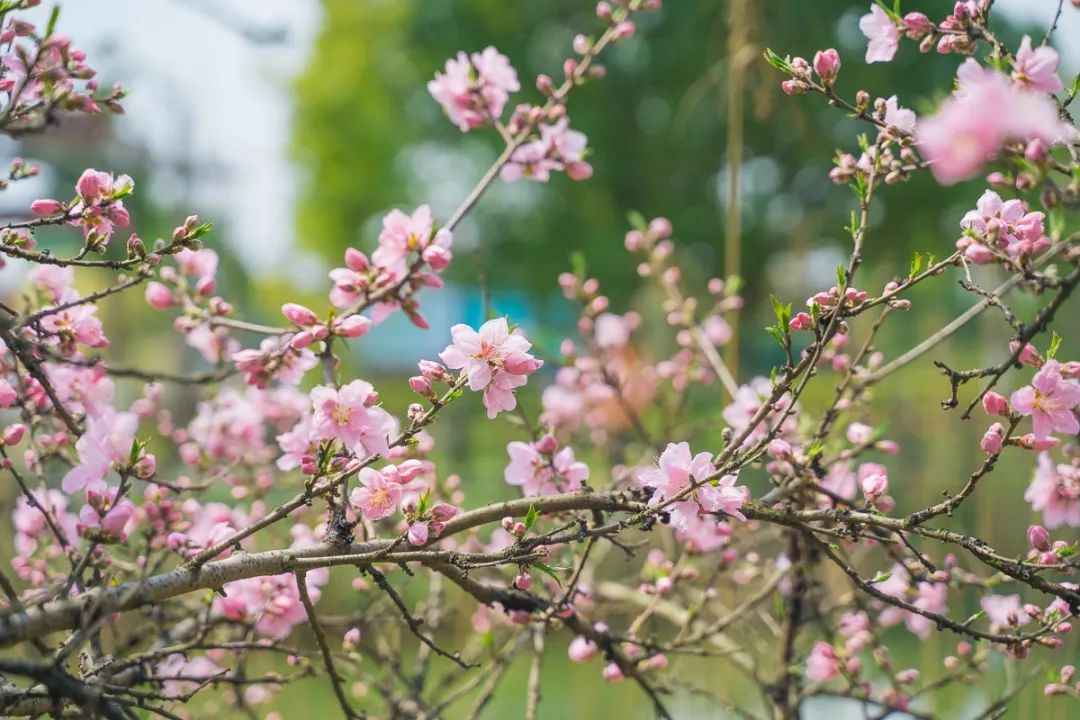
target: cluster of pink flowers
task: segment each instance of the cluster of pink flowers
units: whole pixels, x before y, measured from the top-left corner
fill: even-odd
[[[436,227],[429,206],[421,205],[411,215],[395,208],[383,218],[383,226],[378,238],[378,247],[370,257],[355,248],[348,248],[345,254],[345,266],[330,270],[329,277],[333,284],[329,295],[331,303],[337,308],[353,308],[372,296],[377,296],[370,322],[352,311],[342,316],[337,333],[354,338],[367,330],[351,327],[357,323],[380,322],[396,309],[401,308],[416,326],[426,329],[429,325],[413,295],[422,287],[439,288],[443,284],[438,274],[447,268],[451,260],[453,237],[450,230]]]
[[[589,478],[589,467],[584,463],[576,460],[573,449],[568,446],[558,450],[558,443],[554,435],[546,435],[539,440],[531,443],[515,441],[508,444],[507,450],[510,460],[504,471],[504,478],[508,484],[521,487],[526,497],[578,491]]]
[[[311,424],[311,440],[338,440],[347,448],[363,456],[386,453],[389,449],[390,438],[397,433],[397,420],[378,404],[380,398],[371,384],[362,380],[355,380],[338,388],[327,386],[319,386],[311,390],[313,413]]]
[[[1000,259],[1002,253],[1013,259],[1041,252],[1050,246],[1050,241],[1044,231],[1044,212],[1028,211],[1026,203],[1019,199],[1004,200],[993,190],[986,190],[976,203],[976,209],[965,214],[959,225],[966,231],[956,245],[970,262],[984,264]]]
[[[86,169],[76,183],[77,196],[71,203],[64,203],[51,199],[36,199],[31,205],[31,211],[37,216],[50,217],[58,214],[75,226],[81,227],[88,247],[99,251],[103,250],[117,227],[127,227],[131,219],[121,199],[133,191],[134,183],[127,174],[116,177],[109,173],[90,169]]]
[[[715,479],[716,469],[708,452],[692,454],[688,443],[668,443],[658,462],[657,467],[646,469],[638,473],[638,481],[644,487],[653,488],[649,503],[654,506],[680,497],[669,504],[671,523],[682,539],[697,549],[708,550],[725,543],[730,534],[728,528],[718,528],[717,513],[746,521],[741,509],[750,497],[749,488],[735,485],[738,477],[729,474]]]
[[[731,403],[722,410],[722,417],[735,433],[737,437],[747,430],[772,394],[772,385],[768,378],[756,377],[746,384],[739,387]],[[792,407],[792,399],[786,393],[777,400],[771,406],[749,431],[745,442],[753,443],[764,437],[776,422],[780,422],[780,435],[788,434],[795,429],[798,406]]]
[[[986,162],[996,156],[1008,142],[1041,143],[1047,147],[1069,141],[1074,130],[1059,118],[1056,103],[1045,94],[1038,91],[1029,83],[1015,82],[1000,72],[980,65],[970,57],[961,66],[957,74],[959,90],[945,101],[936,114],[921,121],[916,133],[919,148],[929,163],[934,176],[941,184],[952,184],[975,176]]]
[[[455,325],[450,329],[453,343],[440,353],[440,357],[449,368],[464,371],[470,390],[483,391],[483,401],[490,418],[494,418],[499,412],[513,410],[517,405],[513,390],[524,385],[528,376],[540,368],[543,363],[528,353],[532,345],[517,328],[511,331],[505,318],[497,318],[484,323],[478,331],[464,324]]]
[[[223,584],[224,595],[216,596],[213,602],[214,610],[226,619],[237,622],[251,623],[256,633],[275,638],[282,639],[289,635],[294,626],[307,622],[307,614],[300,597],[296,576],[291,573],[250,578]],[[306,573],[307,590],[313,604],[321,598],[321,587],[329,581],[329,571],[324,567]]]
[[[587,138],[583,133],[569,128],[569,119],[564,117],[552,124],[541,123],[539,127],[540,137],[523,144],[513,152],[509,161],[501,170],[502,180],[509,181],[525,178],[539,182],[547,182],[553,172],[565,172],[572,180],[585,180],[592,176],[593,168],[585,159],[587,152]]]
[[[71,39],[64,35],[55,33],[46,36],[39,34],[34,24],[12,17],[7,26],[0,31],[0,45],[7,45],[7,50],[0,59],[4,71],[0,80],[0,92],[7,94],[8,105],[4,113],[4,126],[12,130],[25,130],[37,128],[44,122],[48,111],[54,109],[100,115],[103,106],[113,112],[123,112],[120,101],[126,94],[118,87],[99,95],[95,70],[87,64],[85,52],[71,46]],[[38,3],[26,1],[22,4],[27,7]]]
[[[434,79],[428,83],[428,91],[441,106],[453,124],[463,131],[495,122],[500,118],[510,94],[521,89],[517,74],[506,56],[489,46],[481,52],[469,54],[460,51],[455,58],[448,59],[445,64],[445,72],[436,74]]]

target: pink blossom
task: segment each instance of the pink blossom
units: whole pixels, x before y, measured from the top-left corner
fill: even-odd
[[[572,662],[581,663],[586,662],[596,655],[598,648],[595,643],[583,636],[575,636],[569,645],[568,650],[568,657]]]
[[[68,295],[68,291],[74,281],[74,268],[51,265],[46,265],[35,266],[29,273],[29,280],[32,285],[49,293],[52,300],[58,300],[63,296]]]
[[[1042,512],[1045,526],[1052,529],[1065,525],[1072,527],[1080,527],[1080,469],[1077,465],[1063,464],[1055,465],[1048,454],[1044,452],[1039,455],[1032,481],[1024,494],[1024,499],[1030,503],[1033,510]]]
[[[249,349],[236,352],[231,358],[238,370],[244,373],[246,383],[259,388],[266,388],[272,379],[276,379],[280,382],[292,385],[299,384],[305,373],[318,365],[318,359],[314,353],[307,349],[296,349],[290,344],[281,345],[278,339],[270,337],[262,339],[259,349]]]
[[[1058,118],[1056,104],[1048,97],[1016,86],[1005,75],[983,67],[969,57],[957,72],[960,88],[957,94],[947,99],[936,114],[920,122],[916,136],[920,149],[931,164],[931,171],[939,182],[947,185],[975,176],[986,162],[998,153],[1008,140],[1027,142],[1038,138],[1050,146],[1067,140],[1073,131]]]
[[[840,662],[836,655],[834,648],[828,642],[818,641],[813,647],[807,659],[806,678],[814,682],[826,682],[839,676],[840,672]]]
[[[283,452],[276,464],[281,471],[289,471],[300,466],[305,456],[314,456],[317,446],[317,441],[312,439],[310,416],[305,415],[288,431],[277,436],[278,443]]]
[[[113,412],[87,418],[86,430],[75,444],[80,462],[64,476],[61,486],[65,493],[73,493],[86,487],[93,482],[102,480],[110,471],[113,464],[128,465],[138,423],[138,418],[132,412],[117,413]]]
[[[409,268],[408,258],[413,253],[417,253],[426,258],[432,258],[439,267],[434,269],[442,269],[449,263],[451,255],[452,235],[449,230],[440,230],[433,235],[434,222],[428,205],[421,205],[410,216],[395,208],[383,218],[383,228],[378,237],[379,246],[371,257],[372,262],[378,267],[388,273],[394,281],[404,278]],[[437,247],[440,252],[433,252]]]
[[[540,138],[523,144],[514,151],[509,162],[504,165],[499,174],[506,181],[514,181],[522,177],[540,182],[548,182],[551,172],[564,171],[574,180],[584,180],[592,175],[592,167],[584,160],[587,143],[587,137],[581,132],[569,129],[569,119],[564,117],[553,124],[543,124],[539,126]]]
[[[997,632],[1010,627],[1017,627],[1027,624],[1032,618],[1023,610],[1019,594],[1006,596],[991,594],[980,597],[980,605],[990,622],[991,632]]]
[[[1018,199],[1003,200],[996,192],[987,189],[977,202],[975,210],[967,212],[961,220],[960,225],[966,232],[966,237],[972,237],[987,247],[999,249],[1010,256],[1029,255],[1047,248],[1051,243],[1044,233],[1044,212],[1028,212],[1025,203]],[[963,249],[962,243],[958,242],[957,249]],[[970,248],[966,253],[971,254]]]
[[[135,510],[134,505],[126,498],[118,498],[119,488],[107,486],[103,481],[94,481],[87,489],[87,504],[80,510],[78,531],[81,535],[90,536],[102,542],[116,541],[123,542],[130,531]]]
[[[691,480],[702,482],[715,472],[710,453],[704,452],[692,456],[689,444],[685,442],[669,443],[659,458],[657,467],[646,469],[639,474],[639,482],[646,487],[653,487],[654,491],[649,501],[652,506],[678,494],[691,485]]]
[[[500,117],[511,92],[515,92],[521,88],[516,73],[508,59],[493,47],[488,47],[484,51],[470,55],[462,52],[445,62],[445,72],[436,74],[434,79],[428,83],[428,91],[443,108],[452,122],[463,131],[484,125]]]
[[[897,96],[893,95],[886,100],[886,112],[884,118],[886,124],[896,128],[902,132],[908,134],[912,133],[915,129],[917,118],[916,114],[912,110],[899,106]]]
[[[183,273],[194,277],[198,280],[213,279],[216,274],[219,260],[216,252],[207,248],[196,250],[185,248],[174,254],[177,264]]]
[[[594,322],[594,334],[597,344],[603,349],[617,349],[623,347],[628,343],[631,331],[630,324],[624,316],[605,312],[597,316]]]
[[[1050,93],[1055,93],[1062,89],[1062,83],[1056,73],[1059,61],[1058,52],[1047,44],[1033,50],[1030,36],[1025,35],[1013,61],[1013,71],[1012,76],[1015,81],[1037,92]]]
[[[367,454],[388,452],[388,437],[394,427],[394,420],[385,410],[377,406],[378,396],[371,384],[361,380],[355,380],[337,389],[326,386],[319,386],[312,389],[311,396],[314,412],[312,423],[312,433],[314,439],[341,440],[349,449],[359,444]]]
[[[12,524],[14,531],[14,549],[19,556],[26,557],[34,553],[42,541],[47,545],[55,544],[56,539],[46,518],[39,507],[35,507],[27,498],[25,494],[20,494],[15,501],[12,513]],[[39,506],[44,508],[55,521],[67,543],[75,542],[77,538],[77,520],[68,510],[68,497],[59,490],[42,488],[33,491],[33,496]]]
[[[227,672],[206,656],[202,655],[189,659],[179,653],[175,653],[168,656],[156,665],[154,672],[155,676],[166,680],[162,685],[162,692],[166,697],[175,698],[199,688],[201,679],[223,676]],[[183,680],[175,680],[169,678],[186,678]]]
[[[485,322],[477,332],[463,323],[451,327],[452,343],[439,356],[448,367],[465,371],[470,389],[484,392],[484,403],[487,409],[489,418],[493,418],[501,411],[514,409],[517,403],[512,390],[526,384],[527,376],[541,367],[542,363],[527,352],[532,345],[516,327],[511,333],[505,318],[499,318]]]
[[[834,82],[841,65],[841,61],[838,53],[834,48],[830,48],[824,51],[817,51],[814,56],[813,61],[813,67],[824,85],[830,85]]]
[[[763,404],[772,394],[771,382],[767,378],[755,377],[747,384],[739,387],[732,401],[722,412],[723,419],[730,425],[737,436],[745,432],[749,425],[761,408]],[[765,435],[769,427],[778,420],[777,413],[785,411],[791,404],[790,396],[785,393],[752,429],[747,437],[747,442],[753,443]],[[794,416],[790,416],[782,423],[781,432],[788,432],[794,428]]]
[[[290,633],[293,627],[307,621],[307,614],[299,595],[295,575],[287,573],[280,575],[249,578],[224,584],[225,595],[214,597],[213,605],[216,611],[229,620],[240,622],[254,622],[255,631],[263,635],[283,639]],[[306,577],[308,593],[312,602],[317,604],[321,596],[321,585],[325,583],[328,575],[309,572]]]
[[[989,454],[996,454],[1000,453],[1003,447],[1005,436],[1005,428],[999,423],[994,423],[984,434],[980,442],[980,446],[983,451]]]
[[[869,40],[866,53],[866,63],[891,61],[897,52],[899,44],[899,33],[891,18],[878,4],[872,4],[869,13],[861,17],[859,23],[860,30]]]
[[[539,443],[527,443],[516,441],[508,444],[507,449],[510,460],[504,471],[504,478],[508,484],[521,487],[525,496],[533,496],[577,491],[589,477],[589,469],[587,465],[575,459],[573,449],[567,446],[553,455],[552,451],[542,452],[548,448],[538,448]]]
[[[982,406],[984,410],[988,415],[1007,416],[1010,414],[1011,410],[1007,399],[1001,395],[992,391],[988,391],[983,397],[982,402]]]
[[[1023,387],[1012,394],[1010,402],[1014,410],[1025,417],[1031,415],[1035,439],[1047,438],[1052,432],[1059,432],[1066,435],[1074,435],[1080,432],[1080,424],[1073,410],[1080,401],[1080,384],[1063,378],[1060,371],[1060,363],[1056,360],[1049,360],[1035,375],[1031,385]]]
[[[50,307],[44,310],[52,310],[40,322],[41,328],[47,333],[46,338],[59,343],[63,353],[70,355],[75,351],[75,345],[80,344],[95,348],[105,347],[109,344],[104,332],[101,320],[97,316],[97,307],[92,303],[73,304],[61,310],[55,310]],[[81,299],[76,291],[69,289],[59,299],[59,306],[69,305]]]
[[[156,281],[148,283],[145,292],[145,298],[148,305],[157,310],[163,310],[168,308],[173,305],[174,300],[170,291],[166,286]]]
[[[357,476],[361,486],[354,489],[350,497],[352,504],[359,508],[367,520],[374,521],[387,517],[397,511],[402,498],[403,490],[401,484],[389,480],[381,473],[371,468],[362,468]]]

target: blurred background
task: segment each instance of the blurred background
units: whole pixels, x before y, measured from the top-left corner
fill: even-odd
[[[349,245],[371,250],[384,212],[429,203],[439,219],[451,213],[500,149],[494,132],[462,134],[446,120],[424,85],[452,54],[493,45],[510,57],[528,94],[537,73],[557,75],[575,33],[598,27],[588,0],[511,3],[500,0],[104,0],[64,4],[59,27],[86,51],[104,86],[117,81],[131,91],[124,117],[70,118],[48,136],[3,144],[5,157],[20,154],[44,165],[42,177],[0,194],[0,214],[19,217],[36,197],[66,197],[84,167],[127,173],[136,179],[132,225],[149,244],[195,211],[216,226],[209,242],[223,258],[220,291],[252,319],[274,322],[285,299],[325,308],[326,275]],[[856,126],[813,96],[789,98],[779,91],[780,78],[760,57],[765,48],[810,58],[815,50],[835,46],[844,59],[837,90],[850,98],[862,87],[873,96],[899,94],[901,105],[928,112],[949,87],[961,57],[918,54],[909,41],[890,65],[866,66],[858,20],[868,3],[669,0],[661,13],[642,16],[638,34],[605,57],[608,77],[573,94],[569,108],[574,127],[588,134],[596,174],[583,184],[557,176],[550,184],[497,184],[457,231],[448,288],[423,306],[433,328],[417,331],[399,314],[355,346],[354,371],[375,382],[392,410],[402,411],[410,400],[403,378],[445,345],[450,324],[483,321],[487,307],[520,323],[550,357],[574,325],[575,309],[562,299],[554,280],[579,250],[619,312],[647,303],[636,291],[635,259],[622,249],[628,211],[670,217],[692,287],[712,276],[741,275],[747,283],[737,351],[739,380],[766,373],[781,360],[777,346],[760,328],[772,322],[768,293],[795,304],[832,283],[848,248],[843,228],[854,203],[850,191],[826,180],[835,150],[856,151]],[[938,409],[948,386],[927,360],[911,366],[880,390],[878,422],[908,450],[889,465],[900,508],[935,500],[943,488],[957,487],[978,461],[979,424]],[[984,189],[978,180],[944,189],[923,175],[880,194],[858,286],[875,290],[907,270],[914,251],[947,256],[958,234],[957,222]],[[513,427],[472,425],[470,411],[437,428],[442,468],[463,475],[473,502],[505,493],[501,473]],[[178,368],[197,368],[202,361],[135,297],[119,298],[105,311],[115,361]],[[555,657],[547,666],[542,717],[649,716],[635,689],[603,685],[597,666],[584,673]],[[1013,454],[991,480],[999,486],[963,507],[958,521],[1009,553],[1023,550],[1023,528],[1034,519],[1021,497],[1032,463]],[[954,281],[923,285],[912,295],[917,311],[897,317],[882,348],[889,357],[929,334],[973,303]],[[933,354],[956,368],[998,362],[1005,356],[1008,327],[989,315]],[[1013,43],[1025,32],[1041,38],[1058,6],[1057,0],[1000,0],[994,6],[1002,36]],[[1014,671],[997,664],[986,687],[948,693],[936,710],[944,717],[966,717],[985,706]],[[337,710],[322,679],[287,689],[276,708],[287,718]],[[1057,35],[1066,85],[1080,66],[1080,12],[1067,5]],[[920,666],[947,654],[957,639],[941,635],[921,645],[897,629],[899,662]],[[1007,717],[1072,718],[1068,701],[1046,701],[1035,682]],[[489,717],[517,717],[527,665],[515,666],[491,708]],[[738,696],[741,679],[713,664],[688,662],[688,671]],[[678,717],[717,717],[715,707],[682,697]],[[812,707],[808,716],[861,717],[855,709],[841,704]],[[903,8],[944,16],[950,3]],[[0,274],[4,291],[18,287],[17,269]],[[536,393],[522,399],[531,412],[540,406]]]

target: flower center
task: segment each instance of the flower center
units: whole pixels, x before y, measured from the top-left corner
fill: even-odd
[[[350,407],[340,404],[336,404],[331,412],[331,418],[335,424],[341,425],[345,425],[349,423],[352,417],[353,411]]]

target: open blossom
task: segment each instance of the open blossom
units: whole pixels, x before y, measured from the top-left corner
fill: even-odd
[[[305,373],[318,365],[318,359],[314,353],[307,349],[296,350],[288,344],[282,345],[274,338],[265,338],[260,344],[260,348],[243,350],[233,354],[232,359],[238,370],[244,373],[246,383],[259,388],[266,388],[272,378],[291,385],[299,384]]]
[[[1080,527],[1080,466],[1073,464],[1055,464],[1047,453],[1043,452],[1039,455],[1032,481],[1024,494],[1024,499],[1030,503],[1033,510],[1042,512],[1046,527],[1052,529],[1065,525],[1072,527]]]
[[[823,641],[818,641],[813,647],[807,658],[806,678],[814,682],[826,682],[840,675],[840,662],[832,645]]]
[[[307,614],[300,597],[295,574],[288,573],[280,575],[249,578],[223,584],[225,593],[214,598],[213,608],[228,620],[253,622],[255,631],[260,634],[280,639],[285,638],[296,625],[307,622]],[[328,574],[309,572],[306,576],[308,593],[312,603],[318,603],[321,595],[321,586],[328,580]]]
[[[915,112],[907,108],[899,106],[897,96],[893,95],[886,100],[886,110],[884,118],[885,123],[900,130],[905,133],[912,133],[915,129],[917,118]]]
[[[74,352],[77,344],[95,348],[105,347],[109,344],[100,319],[97,315],[97,306],[92,303],[73,304],[62,310],[50,312],[41,319],[40,325],[47,341],[58,342],[62,352],[69,355]],[[81,298],[74,289],[69,289],[58,299],[61,306],[76,302]]]
[[[484,323],[478,331],[461,323],[450,328],[453,342],[439,356],[450,369],[465,370],[470,390],[484,391],[484,402],[489,418],[493,418],[501,411],[513,410],[517,404],[512,390],[525,384],[527,376],[541,367],[543,363],[528,353],[531,344],[518,329],[510,330],[505,318],[497,318]]]
[[[938,182],[949,185],[972,177],[1011,140],[1026,142],[1038,139],[1050,146],[1067,141],[1074,131],[1060,120],[1055,102],[1047,96],[1018,86],[1002,73],[982,66],[969,57],[957,72],[959,91],[944,102],[936,114],[920,121],[916,134],[920,150],[930,163],[930,169]]]
[[[1012,76],[1015,81],[1037,92],[1050,93],[1055,93],[1062,89],[1062,83],[1056,72],[1059,61],[1058,52],[1046,44],[1033,50],[1030,36],[1025,35],[1013,61],[1013,71]]]
[[[80,510],[78,532],[83,535],[91,536],[100,541],[113,540],[123,542],[131,529],[135,508],[128,498],[118,498],[120,488],[107,486],[103,481],[92,482],[87,489],[87,504]]]
[[[337,389],[327,386],[319,386],[311,390],[311,398],[314,412],[312,422],[313,437],[317,439],[340,440],[349,448],[360,445],[366,454],[384,453],[388,451],[388,436],[394,432],[395,422],[388,412],[377,405],[378,395],[370,383],[360,380],[355,380]]]
[[[452,234],[449,230],[441,229],[433,234],[434,222],[428,205],[421,205],[410,216],[395,208],[383,218],[383,228],[378,237],[379,246],[371,256],[372,263],[396,280],[403,279],[409,270],[408,259],[411,253],[417,253],[436,270],[444,269],[451,259]]]
[[[448,59],[445,64],[445,72],[437,73],[427,86],[430,94],[441,105],[453,124],[463,131],[487,124],[500,117],[510,94],[521,89],[517,74],[507,58],[490,45],[481,52],[469,55],[460,51],[455,58]]]
[[[889,16],[878,4],[872,4],[869,13],[861,17],[859,23],[860,30],[869,40],[865,57],[867,63],[891,61],[897,52],[899,44],[899,31]]]
[[[1024,611],[1019,594],[1006,596],[990,594],[980,598],[980,605],[990,622],[991,631],[996,632],[1012,627],[1018,627],[1026,624],[1033,618]]]
[[[906,600],[919,609],[932,613],[943,614],[947,609],[948,585],[926,581],[918,582],[913,591],[911,587],[911,577],[903,566],[897,564],[892,567],[889,578],[876,584],[877,590],[900,599]],[[911,632],[921,639],[929,638],[934,626],[933,621],[921,615],[893,606],[884,607],[878,617],[880,624],[886,628],[903,621]]]
[[[649,468],[640,473],[639,478],[641,485],[655,488],[649,502],[654,505],[674,496],[690,486],[692,480],[702,482],[715,472],[711,454],[704,451],[692,456],[689,444],[685,442],[669,443],[659,458],[657,467]]]
[[[76,443],[79,462],[64,477],[61,484],[63,491],[70,494],[86,487],[91,483],[103,479],[110,471],[113,464],[128,465],[138,423],[137,415],[127,412],[117,413],[113,412],[87,418],[86,430]]]
[[[543,453],[538,448],[539,443],[527,443],[516,441],[508,444],[507,449],[510,460],[504,471],[505,481],[511,485],[520,486],[526,496],[543,495],[577,491],[589,477],[589,467],[584,463],[576,460],[572,447],[565,447],[553,454]]]
[[[1049,360],[1035,375],[1030,386],[1026,386],[1014,392],[1009,400],[1014,410],[1024,416],[1031,416],[1035,439],[1047,438],[1051,432],[1059,432],[1066,435],[1074,435],[1080,432],[1080,424],[1073,409],[1080,403],[1080,384],[1062,377],[1060,363],[1056,360]]]
[[[583,133],[569,129],[569,119],[564,117],[553,124],[540,124],[540,138],[524,143],[513,152],[509,162],[502,167],[500,175],[505,182],[525,178],[540,182],[547,182],[552,172],[565,171],[573,180],[584,180],[592,175],[592,166],[584,160],[588,138]]]
[[[730,425],[737,436],[745,431],[759,411],[764,403],[772,394],[771,382],[765,377],[755,377],[747,384],[739,387],[731,404],[725,407],[722,413],[724,421]],[[790,396],[785,394],[774,405],[770,412],[766,413],[763,419],[754,426],[747,438],[747,442],[755,442],[765,435],[771,425],[776,422],[778,413],[785,412],[791,404]],[[781,426],[781,432],[791,431],[795,426],[794,415],[784,420]]]
[[[24,557],[29,556],[38,548],[40,543],[53,544],[57,540],[44,514],[28,500],[26,494],[20,494],[14,504],[12,515],[12,524],[14,531],[14,549],[17,554]],[[71,543],[77,539],[77,522],[75,516],[68,511],[68,497],[59,490],[42,488],[31,492],[38,505],[47,509],[66,542]]]
[[[83,172],[76,184],[78,199],[69,212],[73,217],[71,224],[82,228],[87,242],[100,247],[107,243],[116,227],[126,227],[131,219],[120,198],[131,193],[134,184],[131,178],[126,175],[115,177],[110,173],[88,169]]]
[[[366,519],[374,521],[387,517],[397,511],[402,499],[403,491],[402,485],[393,479],[389,479],[382,473],[371,468],[362,468],[357,475],[361,486],[354,489],[350,497],[352,504],[359,508]]]
[[[1048,248],[1051,242],[1044,232],[1044,212],[1028,212],[1026,204],[1020,199],[1003,200],[995,191],[986,190],[977,202],[975,209],[967,212],[959,222],[966,234],[957,242],[957,248],[964,251],[968,259],[978,263],[990,249],[1002,251],[1012,257],[1032,254]]]

